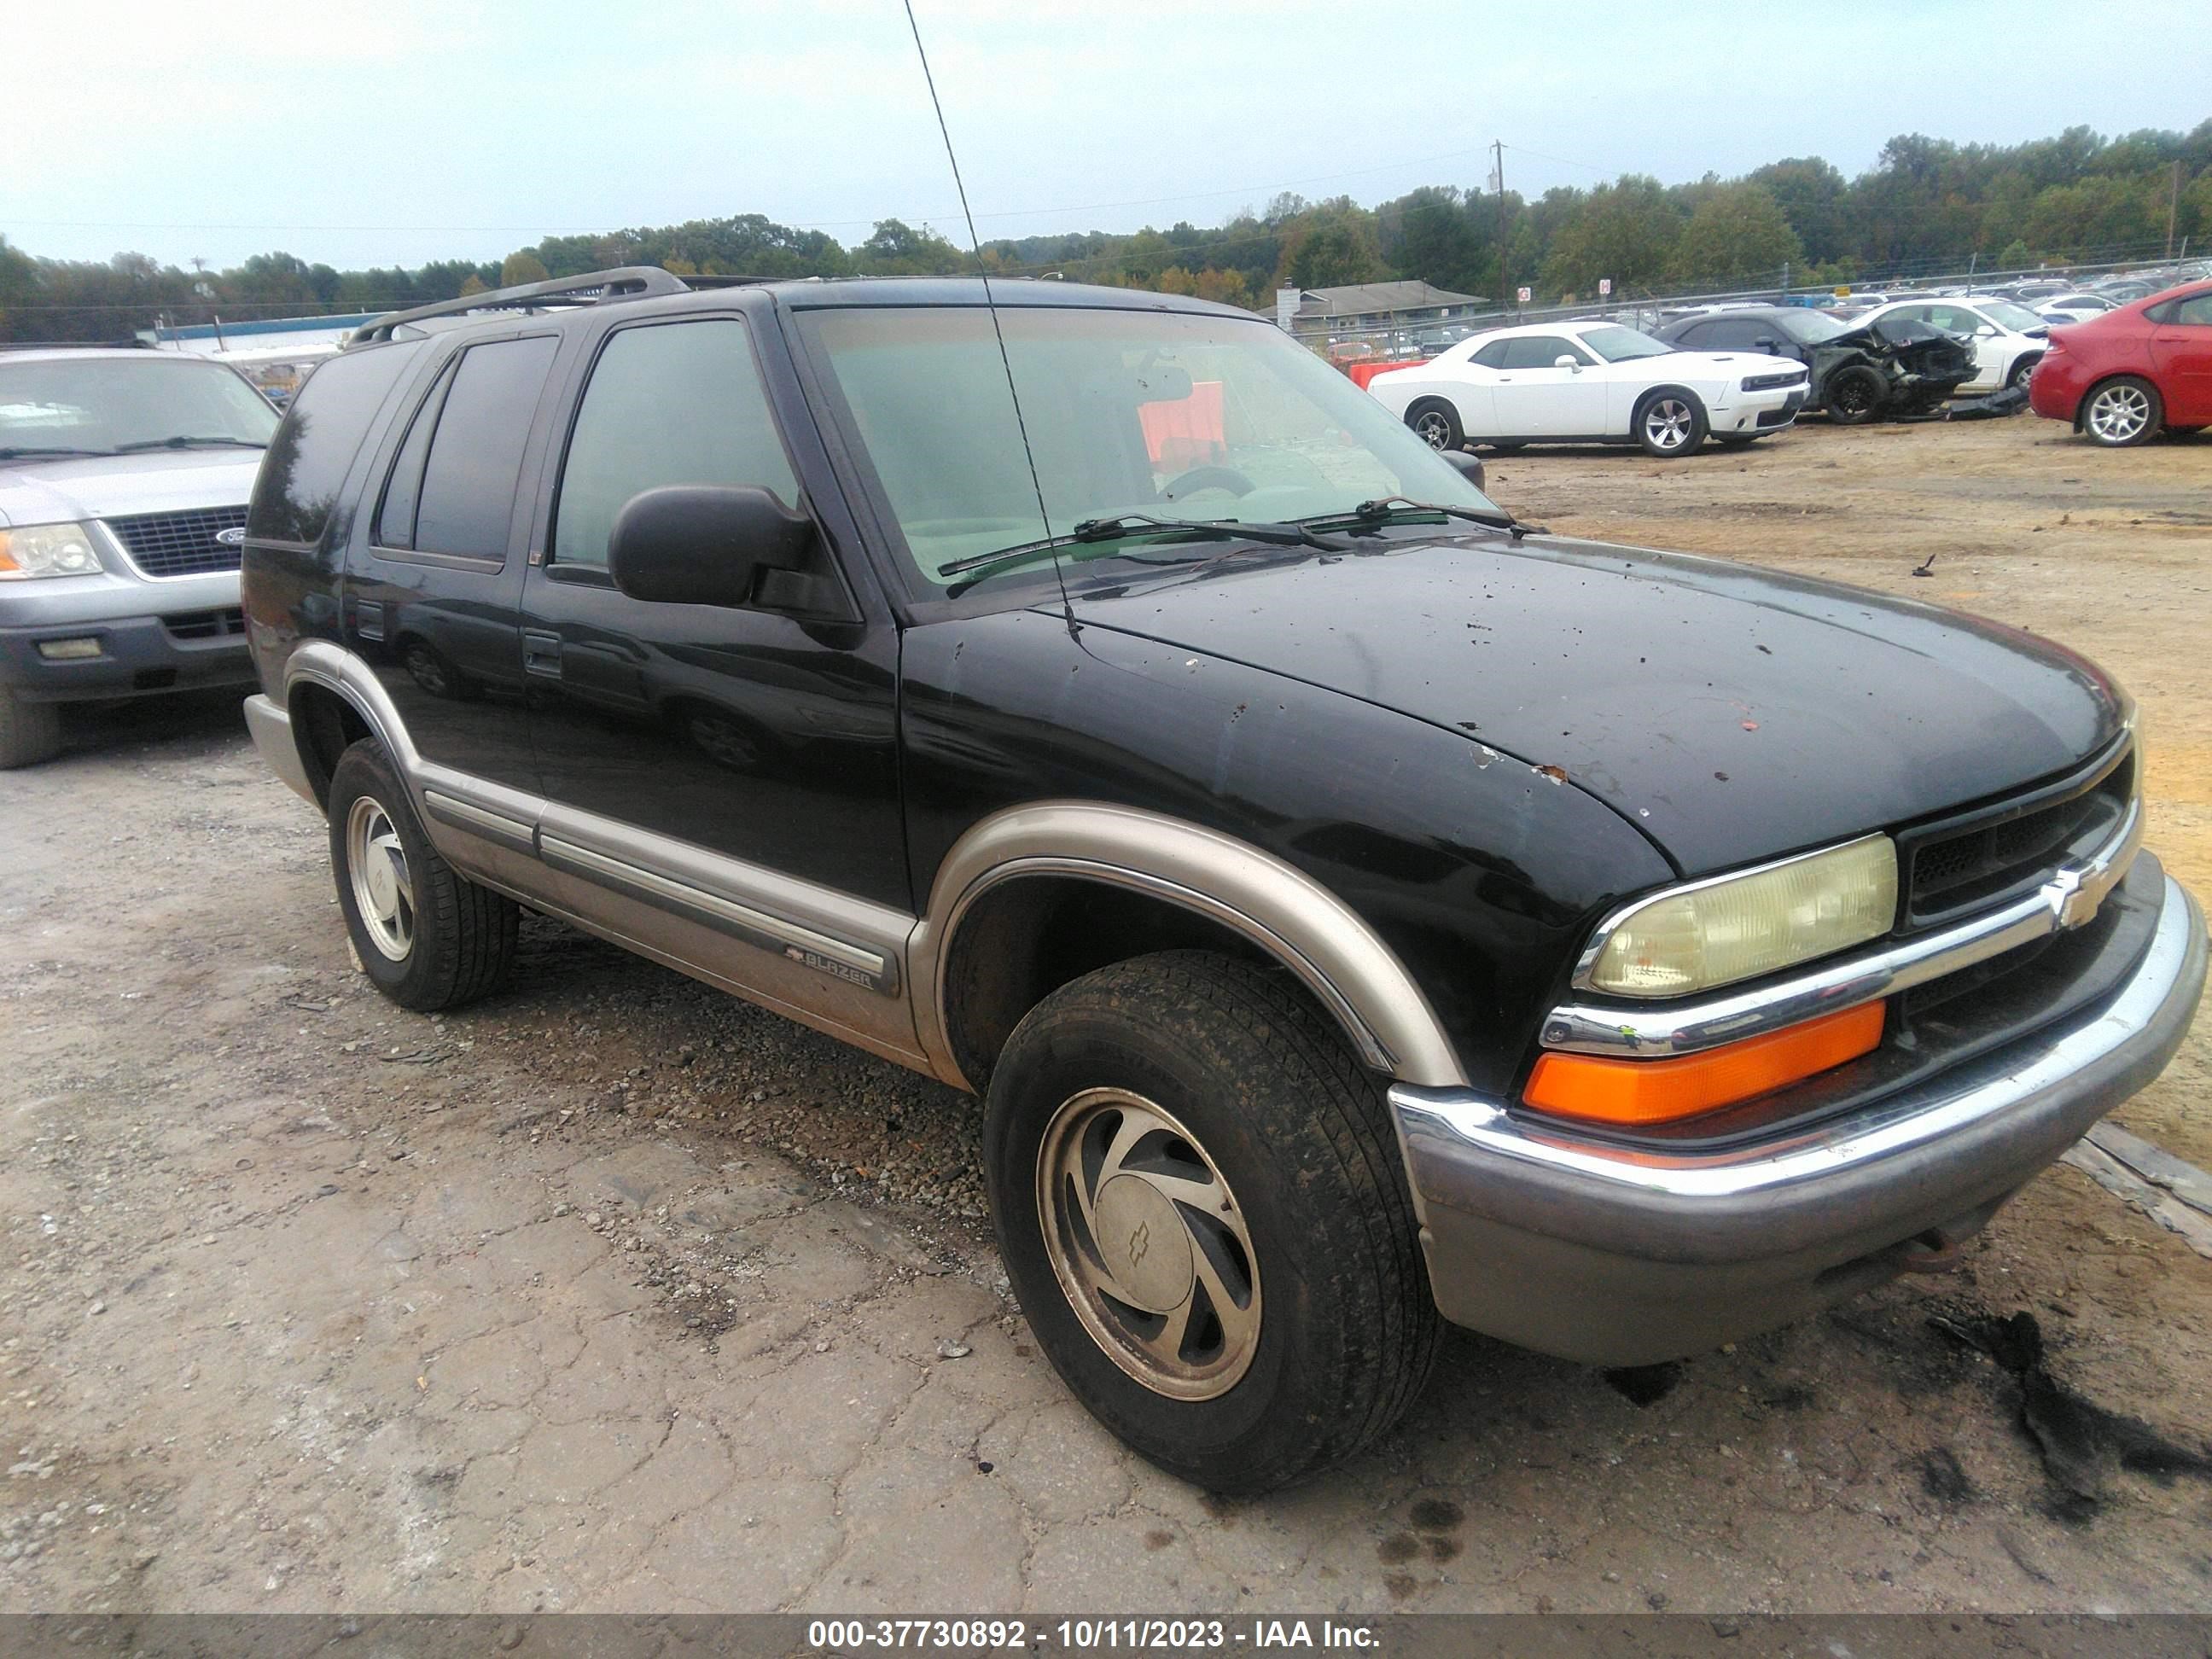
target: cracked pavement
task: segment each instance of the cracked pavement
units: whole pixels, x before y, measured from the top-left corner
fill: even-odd
[[[227,696],[136,706],[81,719],[70,756],[0,780],[0,993],[8,1034],[0,1121],[0,1612],[71,1611],[1632,1611],[2212,1610],[2212,1483],[2117,1468],[2086,1516],[2056,1501],[2008,1373],[1929,1321],[2034,1312],[2061,1383],[2191,1448],[2212,1437],[2212,1270],[2070,1168],[2035,1182],[1947,1280],[1913,1280],[1636,1384],[1462,1335],[1404,1426],[1348,1469],[1267,1500],[1219,1503],[1133,1460],[1070,1401],[1029,1340],[982,1226],[969,1102],[546,921],[530,921],[513,987],[477,1008],[428,1019],[385,1005],[349,965],[318,819],[259,767]],[[2127,1114],[2142,1126],[2200,1124],[2211,1046],[2202,1022],[2176,1068]],[[2157,675],[2112,653],[2140,690]]]

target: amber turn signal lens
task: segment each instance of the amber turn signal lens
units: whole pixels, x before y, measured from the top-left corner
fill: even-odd
[[[1669,1121],[1707,1112],[1811,1076],[1869,1052],[1880,1043],[1885,1024],[1886,1004],[1875,1001],[1691,1056],[1647,1060],[1620,1060],[1553,1052],[1540,1059],[1523,1092],[1525,1104],[1550,1115],[1631,1127]]]

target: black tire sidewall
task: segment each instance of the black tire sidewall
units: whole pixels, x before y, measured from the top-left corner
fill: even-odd
[[[409,796],[381,744],[365,739],[349,747],[333,771],[327,805],[331,862],[338,899],[350,941],[365,974],[384,994],[404,1006],[433,1006],[439,974],[437,958],[444,942],[434,936],[441,908],[428,890],[443,865],[419,825]],[[407,957],[398,963],[385,956],[370,938],[357,906],[348,860],[347,825],[354,803],[363,796],[373,797],[387,814],[406,852],[415,886],[415,932]]]
[[[1016,1030],[994,1073],[984,1127],[985,1162],[1000,1255],[1031,1328],[1073,1392],[1109,1429],[1158,1465],[1218,1492],[1264,1490],[1314,1462],[1313,1449],[1346,1435],[1338,1414],[1352,1363],[1350,1348],[1372,1316],[1343,1279],[1313,1272],[1338,1263],[1323,1242],[1336,1233],[1327,1182],[1299,1159],[1297,1139],[1251,1109],[1269,1084],[1231,1071],[1223,1051],[1121,1012],[1085,1002],[1056,1009],[1049,1000]],[[1205,1145],[1243,1212],[1259,1274],[1262,1310],[1260,1341],[1249,1370],[1224,1395],[1186,1401],[1158,1395],[1128,1375],[1098,1345],[1070,1305],[1045,1249],[1036,1197],[1037,1157],[1048,1123],[1060,1103],[1087,1089],[1111,1086],[1144,1097],[1173,1114]]]
[[[1710,433],[1709,417],[1700,398],[1685,387],[1661,386],[1646,393],[1634,407],[1632,433],[1638,445],[1655,459],[1674,460],[1696,453]],[[1645,434],[1645,422],[1653,404],[1666,398],[1676,398],[1685,403],[1692,413],[1692,423],[1690,436],[1678,449],[1662,449],[1650,443]]]
[[[2130,374],[2112,377],[2094,386],[2082,403],[2081,431],[2093,443],[2104,447],[2132,447],[2151,441],[2165,429],[2163,398],[2155,385],[2142,377]],[[2142,429],[2131,438],[2116,442],[2099,436],[2088,416],[2097,399],[2121,385],[2137,387],[2148,399],[2149,418]]]
[[[1829,411],[1832,422],[1847,426],[1873,423],[1881,415],[1886,389],[1875,371],[1855,365],[1839,371],[1831,382],[1827,391]],[[1866,385],[1871,393],[1864,410],[1848,410],[1838,407],[1834,398],[1838,387]]]
[[[1445,423],[1449,441],[1438,453],[1443,453],[1463,448],[1467,441],[1465,428],[1454,405],[1445,399],[1431,398],[1418,403],[1407,412],[1407,425],[1419,435],[1417,422],[1424,416],[1431,413],[1440,416]]]

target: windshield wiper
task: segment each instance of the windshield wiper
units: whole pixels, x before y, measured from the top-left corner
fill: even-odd
[[[1368,525],[1380,524],[1395,514],[1413,513],[1434,514],[1508,531],[1516,540],[1532,533],[1547,533],[1543,526],[1528,524],[1505,513],[1477,509],[1455,505],[1417,501],[1401,495],[1361,501],[1347,514],[1328,515],[1327,522],[1352,521]]]
[[[26,457],[88,456],[96,457],[112,455],[116,451],[63,447],[0,447],[0,461]]]
[[[1043,538],[951,562],[937,568],[939,577],[954,576],[1015,562],[1042,552],[1072,544],[1094,544],[1155,533],[1195,536],[1217,540],[1255,542],[1275,545],[1304,545],[1334,553],[1346,550],[1318,535],[1306,525],[1265,522],[1243,523],[1233,520],[1203,521],[1163,519],[1146,514],[1127,514],[1078,522],[1070,533]],[[953,597],[974,585],[973,581],[957,584],[947,592]]]
[[[198,447],[224,447],[267,449],[267,442],[222,436],[173,435],[169,437],[134,441],[117,446],[112,453],[119,454],[167,447],[180,449]]]

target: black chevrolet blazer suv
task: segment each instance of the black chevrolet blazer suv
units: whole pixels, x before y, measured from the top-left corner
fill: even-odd
[[[2140,842],[2140,759],[2131,700],[2092,663],[1990,622],[1731,563],[1547,536],[1489,501],[1471,458],[1439,455],[1266,320],[1195,301],[1050,283],[928,279],[699,285],[635,268],[498,292],[377,321],[307,384],[267,453],[248,519],[243,603],[262,689],[246,715],[269,765],[325,812],[343,921],[368,978],[404,1007],[450,1008],[501,982],[525,904],[981,1097],[987,1173],[1004,1261],[1038,1341],[1083,1403],[1145,1456],[1218,1491],[1261,1491],[1338,1462],[1382,1433],[1423,1383],[1445,1320],[1595,1364],[1653,1363],[1778,1324],[1905,1270],[1942,1267],[2008,1197],[2167,1062],[2196,1008],[2206,966],[2203,917]]]

